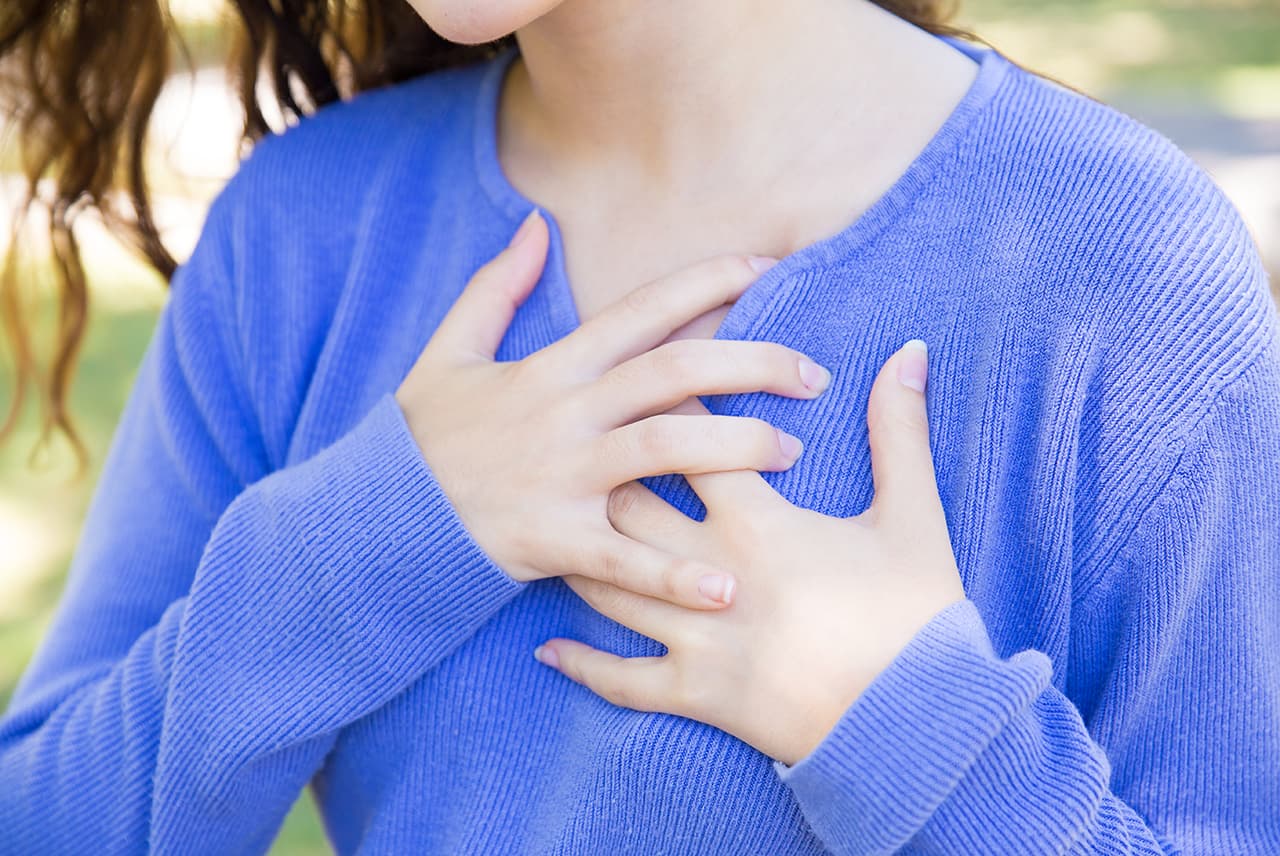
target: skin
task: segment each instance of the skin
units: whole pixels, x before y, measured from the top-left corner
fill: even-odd
[[[667,646],[664,657],[626,659],[568,639],[550,639],[534,656],[618,706],[683,715],[718,727],[790,766],[812,752],[867,687],[936,614],[964,597],[932,466],[923,391],[927,360],[922,342],[913,339],[885,363],[870,393],[868,416],[876,497],[866,512],[844,519],[793,506],[753,470],[690,474],[685,477],[708,510],[703,522],[695,522],[635,481],[612,493],[608,517],[618,531],[664,550],[733,568],[740,584],[733,606],[717,614],[698,613],[595,580],[570,575],[565,581],[597,611]],[[706,412],[698,403],[684,408],[687,413]]]
[[[691,318],[737,297],[772,260],[740,256],[717,257],[642,287],[563,339],[519,361],[496,362],[493,356],[518,306],[539,279],[549,243],[547,224],[535,211],[507,248],[472,277],[397,391],[397,401],[429,467],[475,541],[513,578],[524,581],[576,573],[695,608],[716,609],[728,604],[734,579],[720,567],[664,551],[618,533],[607,521],[607,500],[613,488],[649,474],[737,469],[780,470],[791,466],[802,451],[798,440],[757,418],[706,415],[691,418],[663,412],[692,395],[764,390],[797,398],[812,398],[825,388],[830,374],[797,351],[775,343],[667,339]],[[557,533],[576,532],[573,544],[565,544]]]
[[[521,48],[500,97],[499,156],[516,189],[557,213],[581,328],[518,363],[495,363],[494,352],[516,309],[542,273],[548,239],[545,223],[534,217],[508,249],[476,274],[396,395],[425,458],[475,540],[516,580],[559,576],[601,613],[667,645],[665,657],[622,659],[567,639],[547,640],[535,656],[617,705],[689,716],[720,728],[790,765],[812,752],[847,709],[932,617],[964,596],[933,474],[924,402],[927,359],[922,343],[908,344],[886,362],[873,388],[868,409],[876,495],[866,512],[844,520],[798,508],[776,494],[757,472],[790,467],[786,438],[758,419],[709,415],[691,395],[760,390],[801,398],[819,395],[826,379],[802,355],[772,343],[709,341],[724,310],[758,275],[749,258],[786,255],[843,228],[888,189],[950,114],[973,79],[972,61],[863,0],[656,0],[492,0],[410,0],[427,22],[448,39],[475,44],[515,32]],[[709,510],[701,524],[683,516],[634,480],[664,472],[682,472]],[[566,544],[553,533],[583,533]]]
[[[566,273],[582,320],[590,317],[637,286],[715,255],[745,252],[781,257],[845,228],[893,184],[954,109],[977,73],[973,60],[864,0],[512,0],[412,0],[429,25],[453,39],[480,41],[513,33],[521,46],[500,94],[497,151],[505,174],[520,192],[554,214],[564,240]]]
[[[793,764],[810,752],[872,680],[938,611],[964,597],[932,468],[924,399],[927,360],[922,342],[912,341],[887,361],[873,386],[868,407],[875,499],[865,513],[843,520],[796,507],[776,493],[756,472],[792,465],[778,431],[758,419],[710,415],[688,392],[769,391],[801,398],[820,394],[828,377],[800,374],[808,358],[775,343],[664,339],[690,316],[740,293],[757,273],[749,257],[722,257],[644,287],[552,345],[518,362],[496,362],[493,355],[518,306],[537,281],[549,247],[546,223],[535,215],[522,226],[510,247],[476,273],[437,330],[396,395],[421,451],[467,528],[498,565],[518,580],[560,576],[596,610],[668,646],[665,657],[622,659],[567,639],[549,640],[534,656],[618,705],[688,716],[721,728],[774,758]],[[659,472],[682,472],[709,510],[701,524],[689,519],[634,479]],[[582,533],[566,544],[557,533]]]

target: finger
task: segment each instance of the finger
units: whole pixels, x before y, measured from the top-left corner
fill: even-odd
[[[638,481],[630,481],[614,488],[607,498],[607,516],[614,529],[625,536],[669,553],[688,556],[693,554],[698,533],[698,523],[670,504]]]
[[[684,607],[704,610],[719,609],[731,603],[735,585],[732,575],[715,566],[695,560],[683,554],[671,553],[627,537],[609,529],[605,534],[584,539],[588,542],[565,560],[565,566],[557,569],[560,575],[578,574],[634,592]]]
[[[924,341],[915,339],[908,342],[886,361],[876,378],[869,397],[867,415],[873,479],[875,494],[872,506],[878,513],[905,514],[914,517],[927,509],[940,504],[931,452],[924,390],[927,376],[927,353]]]
[[[598,375],[617,364],[655,347],[691,319],[737,298],[772,264],[773,260],[755,256],[727,255],[712,258],[638,287],[610,305],[571,333],[543,350],[570,364]]]
[[[591,401],[590,412],[599,413],[610,427],[668,410],[690,396],[724,394],[760,391],[795,398],[814,398],[828,386],[830,373],[801,353],[778,343],[734,340],[683,339],[658,346],[611,369],[589,387],[586,394]]]
[[[434,333],[432,339],[452,352],[492,360],[518,307],[527,297],[540,278],[545,262],[549,239],[546,222],[536,208],[528,216],[514,235],[509,246],[475,272]]]
[[[790,468],[802,451],[802,442],[759,418],[717,415],[695,416],[663,413],[613,429],[596,439],[592,451],[593,471],[600,489],[606,489],[634,479],[668,473],[694,473],[742,469],[775,471]]]
[[[739,469],[715,472],[699,473],[684,472],[684,477],[706,508],[709,517],[721,509],[728,509],[733,513],[740,513],[746,506],[763,503],[779,495],[754,469]],[[711,413],[697,397],[691,397],[682,402],[669,412],[691,415],[707,415]]]
[[[770,498],[779,496],[772,486],[755,470],[743,469],[718,472],[684,474],[686,481],[707,510],[707,517],[723,512],[741,513],[750,507],[759,507]]]
[[[666,644],[681,623],[688,620],[694,613],[666,602],[638,594],[603,582],[579,575],[568,575],[562,578],[566,584],[597,612],[641,634]]]
[[[653,657],[625,658],[595,649],[582,643],[566,639],[551,639],[535,650],[535,656],[539,661],[556,669],[575,682],[584,686],[610,703],[635,710],[651,712],[668,712],[671,682],[665,658]]]

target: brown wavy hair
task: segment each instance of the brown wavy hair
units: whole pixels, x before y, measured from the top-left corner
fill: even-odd
[[[74,229],[76,217],[94,208],[116,237],[139,252],[168,282],[177,264],[160,239],[149,197],[145,154],[148,123],[177,51],[192,65],[164,0],[5,0],[0,15],[0,102],[17,143],[25,182],[0,280],[0,318],[13,360],[13,396],[0,432],[0,440],[11,433],[26,396],[33,390],[43,399],[41,444],[56,431],[66,435],[82,464],[86,453],[68,412],[68,396],[87,325],[89,292]],[[514,41],[514,35],[483,45],[458,45],[436,35],[404,0],[229,0],[233,37],[227,41],[229,66],[243,107],[242,151],[274,130],[265,119],[262,99],[272,99],[289,123],[356,92],[401,82],[438,69],[488,58]],[[35,357],[30,314],[22,300],[17,254],[19,230],[37,205],[46,211],[59,308],[52,352],[44,364]],[[954,4],[932,0],[874,0],[880,6],[931,33],[973,38],[950,24]]]

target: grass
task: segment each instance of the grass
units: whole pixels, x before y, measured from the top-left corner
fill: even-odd
[[[1120,96],[1182,102],[1235,115],[1264,114],[1280,106],[1280,7],[1271,0],[1227,0],[1159,3],[1116,0],[970,0],[961,19],[1018,60],[1105,98]],[[140,266],[97,252],[90,258],[96,310],[73,395],[73,409],[89,450],[91,468],[79,481],[71,480],[71,459],[65,446],[54,445],[33,468],[26,459],[38,432],[34,411],[28,407],[12,440],[0,446],[0,538],[7,547],[0,559],[0,706],[6,705],[15,684],[45,630],[61,590],[75,540],[115,424],[165,295],[159,283]],[[309,795],[304,794],[286,822],[272,853],[305,856],[329,852]],[[196,54],[202,60],[216,54],[217,37],[204,25],[192,35]],[[12,394],[7,371],[0,378],[0,404],[6,404]]]
[[[97,306],[82,356],[82,366],[73,390],[72,408],[90,456],[90,467],[78,480],[69,446],[56,441],[32,461],[30,453],[40,433],[34,406],[25,408],[12,441],[0,445],[0,538],[7,546],[0,563],[0,708],[6,707],[16,683],[44,633],[60,595],[77,536],[115,426],[156,320],[164,290],[154,277],[139,267],[93,270]],[[304,792],[284,825],[272,853],[276,856],[314,856],[330,852],[309,792]],[[0,384],[0,402],[9,402],[13,393],[7,369]]]
[[[1022,64],[1066,81],[1105,100],[1176,102],[1188,108],[1215,110],[1242,118],[1280,118],[1280,5],[1271,0],[1171,0],[1161,3],[1144,0],[965,0],[959,22],[968,25]]]

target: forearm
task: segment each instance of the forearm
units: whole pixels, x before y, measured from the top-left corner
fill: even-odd
[[[106,673],[89,676],[72,686],[31,686],[0,727],[0,814],[24,841],[46,850],[60,835],[71,852],[92,832],[120,851],[240,852],[268,840],[291,803],[313,774],[336,730],[384,704],[453,650],[520,590],[469,538],[422,461],[392,400],[388,396],[348,435],[306,463],[276,473],[248,488],[225,510],[209,539],[188,596],[180,599]]]

